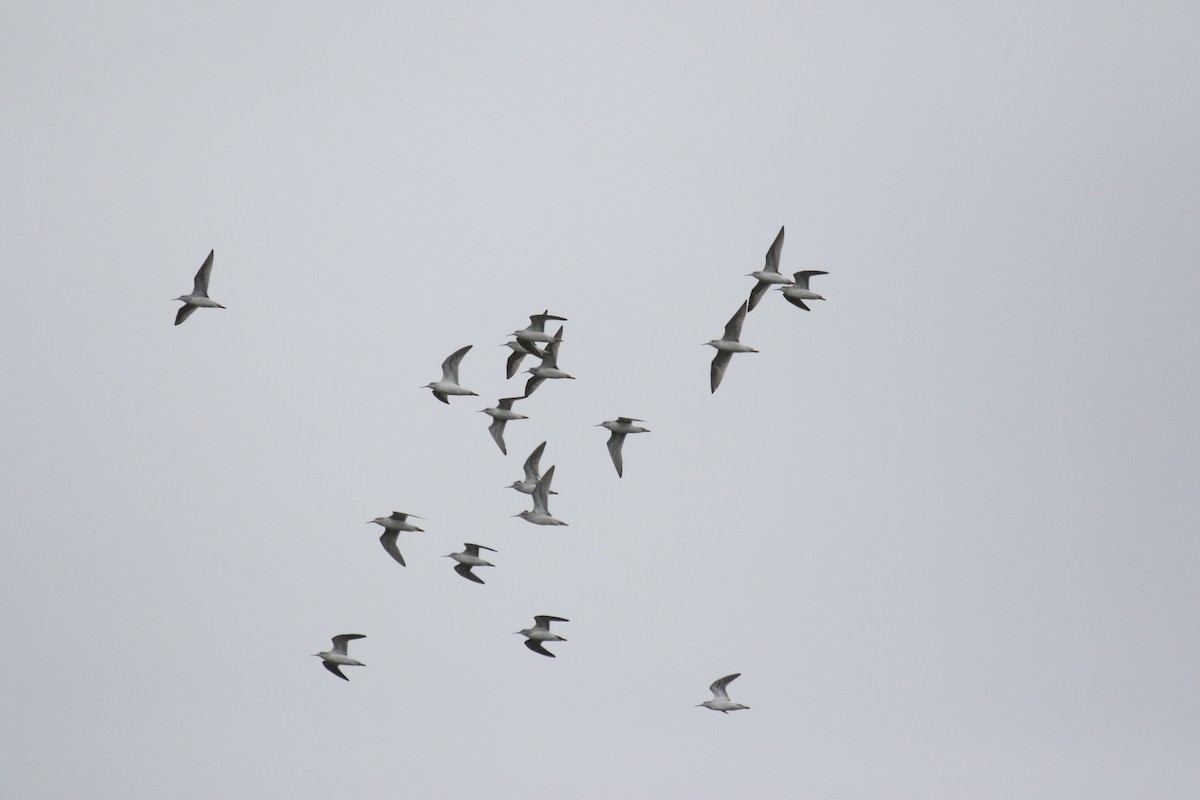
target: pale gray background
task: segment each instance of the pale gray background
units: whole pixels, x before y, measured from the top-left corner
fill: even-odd
[[[1193,798],[1200,794],[1200,647],[1197,643],[1200,233],[1200,14],[1195,3],[628,3],[318,4],[6,3],[0,27],[4,555],[0,565],[0,795],[16,798],[436,797]],[[561,364],[579,380],[547,384],[521,405],[502,458],[476,410],[523,386],[503,381],[504,336],[544,307],[569,317]],[[811,315],[770,296],[747,321],[743,339],[763,352],[735,358],[717,395],[708,394],[708,347],[745,294],[779,225],[787,223],[783,270],[828,269]],[[568,529],[539,528],[510,517],[528,502],[504,487],[543,438]],[[407,570],[389,560],[365,521],[396,508],[427,516],[429,533],[402,536]],[[482,394],[444,407],[423,390],[446,353],[471,342],[462,381]],[[229,310],[202,310],[176,329],[173,302],[213,247],[212,296]],[[538,612],[570,617],[555,661],[531,655],[512,634]],[[596,423],[623,414],[644,418],[653,432],[627,441],[625,480],[616,479]],[[461,580],[443,558],[467,539],[499,549],[482,587]],[[366,633],[344,684],[309,657],[340,631]],[[733,697],[753,710],[726,717],[698,708],[712,679],[736,670]]]

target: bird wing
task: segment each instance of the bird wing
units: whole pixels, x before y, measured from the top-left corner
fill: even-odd
[[[386,552],[402,566],[406,566],[406,563],[397,545],[398,535],[398,531],[386,530],[379,539]]]
[[[617,422],[625,424],[630,424],[634,422],[638,422],[645,421],[637,418],[622,417],[618,417]]]
[[[484,581],[471,571],[472,567],[467,564],[459,563],[454,566],[454,571],[463,577],[475,583],[484,584]]]
[[[544,324],[547,320],[564,321],[568,321],[567,318],[550,314],[547,310],[540,314],[530,315],[531,324],[529,330],[544,331]]]
[[[778,273],[782,247],[784,242],[785,230],[785,226],[781,226],[780,230],[768,251],[765,258],[765,262],[764,271]]]
[[[807,311],[810,310],[808,306],[801,299],[789,296],[784,292],[784,296],[787,301],[795,306]]]
[[[536,375],[532,375],[527,381],[524,396],[529,397],[538,386],[540,386],[546,379]]]
[[[710,686],[710,690],[716,699],[724,700],[728,701],[727,686],[730,682],[739,677],[741,673],[736,673],[721,678],[717,680]]]
[[[463,357],[474,345],[468,345],[457,350],[445,359],[442,365],[443,380],[457,384],[459,381],[459,365]]]
[[[481,549],[490,551],[491,552],[499,552],[494,549],[489,547],[471,543],[464,543],[467,554],[478,557]]]
[[[545,656],[556,657],[553,653],[545,649],[540,641],[533,639],[526,639],[524,643],[526,647],[534,652]]]
[[[806,270],[800,271],[793,274],[795,285],[803,289],[808,289],[808,279],[812,276],[829,274],[827,271],[817,270]]]
[[[619,477],[623,477],[623,468],[622,447],[626,434],[614,431],[607,442],[607,446],[611,457]]]
[[[756,307],[763,296],[769,288],[769,284],[764,281],[758,281],[751,291],[748,300],[747,310],[752,310]]]
[[[548,630],[550,621],[569,622],[569,620],[564,618],[548,615],[538,615],[534,617],[536,625],[534,626],[539,629]]]
[[[507,359],[506,368],[506,376],[509,380],[516,374],[526,354],[528,354],[523,348],[520,350],[514,350]]]
[[[548,442],[544,441],[533,451],[527,459],[524,465],[525,481],[535,483],[540,479],[538,474],[540,459]]]
[[[449,404],[447,395],[443,393],[433,389],[433,395],[439,400],[444,403],[448,405]]]
[[[558,350],[561,340],[555,340],[547,345],[545,349],[545,356],[543,357],[541,366],[558,369],[557,360]]]
[[[393,511],[389,516],[389,518],[397,521],[404,522],[410,517],[418,519],[424,519],[416,515],[397,511]]]
[[[497,418],[492,421],[488,428],[492,437],[501,450],[503,454],[507,455],[506,445],[503,438],[503,434],[506,420]]]
[[[365,635],[355,634],[341,634],[332,638],[333,647],[333,651],[343,655],[347,655],[347,645],[349,641],[357,639],[365,638]]]
[[[718,351],[712,362],[710,370],[710,380],[711,392],[715,392],[721,383],[727,367],[732,357],[732,353],[725,351]]]
[[[548,516],[550,515],[548,508],[548,495],[550,490],[550,486],[554,476],[555,466],[551,466],[542,478],[538,480],[532,496],[535,511]]]
[[[748,309],[747,303],[743,303],[727,323],[725,327],[723,340],[737,342],[739,340],[743,325]],[[767,284],[760,284],[765,287]]]
[[[514,402],[525,398],[522,396],[513,397],[501,398],[498,402],[498,407],[502,410],[511,410]]]
[[[214,250],[210,250],[210,252],[195,276],[194,281],[193,295],[207,297],[208,284],[214,257]]]
[[[185,303],[178,311],[175,320],[175,326],[179,325],[187,319],[198,307],[194,305]]]
[[[341,672],[338,664],[323,660],[323,665],[327,670],[344,680],[348,681],[348,678]]]

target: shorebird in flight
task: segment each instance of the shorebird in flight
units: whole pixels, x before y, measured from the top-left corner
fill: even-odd
[[[400,512],[393,512],[390,516],[377,518],[368,522],[367,524],[379,524],[385,528],[379,539],[386,552],[390,555],[402,566],[406,566],[406,562],[398,548],[397,541],[399,532],[425,532],[420,528],[406,521],[410,517],[418,519],[423,519],[417,516]]]
[[[794,285],[776,287],[782,292],[785,299],[792,304],[806,311],[810,310],[803,300],[826,300],[823,296],[810,290],[808,284],[810,277],[818,275],[827,275],[828,271],[816,270],[807,270],[794,273]]]
[[[545,354],[539,366],[524,370],[532,375],[526,383],[525,396],[530,396],[546,379],[574,379],[574,377],[559,369],[557,364],[558,350],[561,343],[562,328],[560,327],[555,339],[546,347]]]
[[[548,496],[551,492],[550,488],[554,474],[555,468],[553,465],[537,483],[532,494],[534,509],[523,511],[513,516],[522,518],[529,522],[541,525],[564,526],[569,524],[553,517],[548,510]]]
[[[609,452],[619,477],[623,477],[623,465],[622,448],[626,435],[651,431],[648,429],[632,423],[643,421],[635,418],[620,417],[616,420],[603,422],[596,425],[609,429],[612,433],[607,444]]]
[[[339,666],[366,666],[361,662],[351,658],[347,654],[348,641],[365,638],[362,634],[341,634],[332,638],[333,648],[329,651],[325,651],[312,655],[323,658],[323,666],[329,671],[345,681],[350,680],[340,671]]]
[[[555,338],[544,331],[545,322],[549,320],[562,321],[568,321],[564,317],[553,315],[546,310],[542,314],[530,315],[530,325],[525,329],[514,331],[511,335],[516,337],[518,343],[524,347],[528,352],[541,358],[544,354],[541,349],[537,347],[537,343],[551,343]]]
[[[533,451],[524,463],[524,481],[515,481],[507,488],[512,488],[524,494],[533,494],[540,479],[540,460],[547,443],[543,442]],[[551,490],[550,494],[558,494]]]
[[[529,419],[524,415],[512,411],[512,406],[515,401],[525,398],[521,397],[500,398],[497,407],[482,409],[480,413],[485,413],[494,418],[488,429],[492,437],[504,455],[508,455],[503,436],[505,426],[508,421],[513,420]]]
[[[539,615],[534,617],[535,627],[524,629],[514,633],[526,636],[525,646],[536,653],[553,658],[555,654],[545,649],[541,643],[555,641],[566,641],[565,638],[550,632],[549,627],[551,621],[570,622],[567,619],[548,615]]]
[[[731,711],[749,709],[749,706],[734,703],[728,698],[727,687],[730,682],[739,677],[741,673],[736,673],[718,679],[710,686],[710,690],[713,694],[714,698],[697,705],[696,707],[704,707],[724,713]]]
[[[214,251],[210,250],[210,252],[194,277],[194,286],[191,294],[174,298],[185,304],[178,310],[174,325],[178,325],[185,321],[197,308],[226,308],[208,298],[208,284],[214,258]]]
[[[742,328],[748,309],[747,304],[743,302],[739,309],[727,323],[722,338],[703,343],[713,347],[718,351],[712,362],[710,370],[710,382],[711,392],[715,392],[722,380],[733,353],[760,352],[756,349],[741,343],[739,339]]]
[[[748,310],[753,310],[771,285],[784,284],[791,284],[792,280],[780,274],[779,269],[780,257],[785,235],[783,225],[766,255],[764,269],[747,274],[748,276],[755,277],[758,281],[751,291],[748,302]]]
[[[464,578],[483,585],[485,582],[471,571],[473,567],[494,566],[494,565],[480,557],[479,550],[487,550],[494,553],[498,551],[485,546],[469,543],[464,543],[464,551],[448,554],[443,557],[449,557],[458,562],[454,567],[454,571]]]
[[[428,384],[423,387],[431,389],[435,397],[443,403],[449,404],[448,395],[463,396],[477,396],[476,392],[471,391],[459,385],[459,365],[464,355],[471,349],[472,345],[468,345],[457,350],[445,359],[442,364],[442,379]]]

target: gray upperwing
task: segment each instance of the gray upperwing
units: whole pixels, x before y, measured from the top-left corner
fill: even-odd
[[[380,541],[386,552],[402,566],[406,566],[406,563],[397,545],[398,531],[387,530],[380,537]]]
[[[186,303],[178,310],[174,324],[177,326],[184,322],[198,307],[198,306]]]
[[[348,681],[348,679],[340,670],[338,664],[323,660],[323,665],[327,670],[344,680]]]
[[[486,583],[471,571],[471,565],[459,563],[454,566],[454,571],[463,577],[473,582],[480,584]]]
[[[764,271],[773,272],[778,273],[785,233],[785,226],[781,226],[780,230],[768,251],[765,258],[765,262]]]
[[[623,477],[623,469],[622,446],[625,438],[625,434],[614,431],[607,442],[607,446],[611,457],[619,477]]]
[[[506,445],[503,438],[503,434],[506,420],[500,419],[494,419],[488,428],[492,437],[504,455],[507,455]]]
[[[809,311],[809,308],[801,299],[789,296],[786,294],[784,294],[785,299],[790,303],[804,310]]]
[[[752,289],[748,299],[747,309],[752,310],[756,307],[763,296],[769,287],[769,283],[762,281],[758,281]]]
[[[722,351],[718,351],[712,362],[710,369],[710,392],[714,393],[721,383],[726,370],[733,353]]]
[[[468,345],[457,350],[445,359],[442,365],[443,380],[457,384],[459,381],[459,366],[463,357],[474,345]]]
[[[207,295],[209,280],[214,258],[214,250],[211,250],[206,259],[196,274],[194,280],[193,295],[208,297]]]
[[[545,649],[540,641],[533,639],[526,639],[524,643],[526,647],[536,653],[546,656],[554,658],[555,654]]]
[[[743,303],[727,323],[725,327],[723,339],[729,341],[739,341],[743,325],[748,309],[747,303]],[[759,283],[765,289],[767,284]]]

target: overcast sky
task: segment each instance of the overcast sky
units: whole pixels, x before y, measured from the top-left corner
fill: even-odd
[[[5,552],[0,564],[0,795],[17,798],[445,797],[532,798],[1190,798],[1200,795],[1200,536],[1200,157],[1200,8],[1189,2],[198,4],[8,4],[0,28],[0,260]],[[505,336],[544,308],[568,318],[559,364],[578,380],[549,382],[517,406],[502,457],[479,410],[524,387],[504,380]],[[780,224],[788,226],[781,270],[825,269],[809,314],[770,294],[746,321],[742,339],[762,352],[735,357],[717,394],[708,392],[709,347],[749,290]],[[512,519],[530,500],[506,488],[543,439],[565,529]],[[367,520],[399,510],[424,516],[427,533],[401,535],[407,569],[388,558]],[[448,353],[469,343],[460,379],[481,396],[440,404],[424,389]],[[228,310],[201,310],[174,328],[175,302],[213,247],[211,296]],[[566,617],[554,660],[531,654],[513,634],[540,613]],[[653,432],[628,438],[618,480],[596,423],[621,415],[640,417]],[[484,587],[460,579],[444,557],[468,540],[496,548]],[[365,634],[342,683],[310,656],[349,632]],[[752,709],[724,716],[698,707],[714,678],[733,672],[732,697]]]

